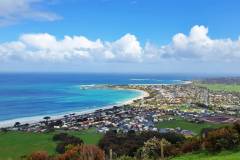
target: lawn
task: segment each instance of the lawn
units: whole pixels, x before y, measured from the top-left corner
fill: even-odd
[[[204,152],[200,153],[188,154],[178,157],[173,158],[170,160],[236,160],[240,159],[240,151],[238,150],[236,151],[225,151],[215,154],[206,153]]]
[[[218,91],[233,92],[240,92],[240,85],[234,84],[202,84],[198,83],[195,85],[207,88],[210,90],[214,91]]]
[[[16,160],[23,155],[29,154],[30,153],[34,151],[41,150],[47,151],[51,154],[54,154],[55,152],[56,143],[52,141],[52,136],[57,132],[53,133],[35,133],[15,132],[9,132],[5,133],[0,133],[0,160]],[[94,129],[90,129],[88,130],[79,132],[75,131],[67,132],[70,134],[79,137],[84,140],[84,143],[89,144],[97,144],[100,139],[103,135],[96,133]]]
[[[206,122],[198,124],[196,123],[189,122],[183,119],[179,118],[176,118],[178,119],[168,121],[166,120],[162,122],[159,122],[156,126],[159,128],[173,128],[180,127],[182,129],[190,130],[197,134],[201,134],[200,133],[203,128],[218,128],[224,126],[223,124],[219,124],[207,123]]]

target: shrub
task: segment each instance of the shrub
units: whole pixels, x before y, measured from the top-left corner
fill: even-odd
[[[127,134],[119,134],[114,131],[109,131],[111,132],[107,132],[101,140],[100,139],[99,145],[107,154],[111,148],[116,155],[117,153],[117,156],[121,156],[125,155],[130,156],[134,156],[139,148],[143,147],[144,143],[145,142],[154,137],[161,139],[163,138],[170,142],[174,144],[178,142],[182,142],[186,139],[183,136],[175,133],[162,134],[158,132],[153,132],[151,131],[139,133],[131,132]]]
[[[53,137],[53,141],[65,141],[67,139],[68,135],[67,133],[57,133],[59,134],[55,134]]]
[[[165,157],[170,157],[175,156],[181,154],[181,151],[179,147],[175,145],[168,145],[170,146],[166,146],[164,149],[164,153]]]
[[[165,156],[163,155],[165,154],[161,155],[162,148],[164,152],[164,149],[165,147],[170,145],[170,143],[164,139],[161,139],[161,140],[154,137],[154,138],[151,139],[144,143],[144,145],[142,149],[142,155],[144,159],[158,159],[162,156]]]
[[[83,144],[83,140],[81,140],[81,139],[77,137],[71,136],[65,133],[60,133],[53,136],[53,141],[61,141],[57,144],[56,148],[56,152],[60,153],[64,153],[66,150],[66,146],[71,145],[73,145],[74,146]]]
[[[232,149],[238,145],[240,141],[239,140],[239,135],[235,129],[228,127],[224,128],[222,128],[209,132],[207,136],[203,141],[204,145],[207,150],[215,152],[215,151],[219,151],[223,149]]]
[[[56,160],[103,160],[105,159],[105,155],[103,151],[99,148],[97,146],[91,145],[78,145],[68,150],[63,154],[56,157]]]
[[[29,157],[28,155],[27,160],[50,160],[50,159],[47,152],[41,151],[35,151],[37,152],[33,152]]]
[[[194,139],[190,139],[185,142],[181,145],[181,149],[180,147],[182,153],[186,153],[200,150],[201,148],[201,141],[199,139],[193,138]]]
[[[240,133],[240,121],[238,121],[234,123],[233,127],[238,133],[239,135]]]

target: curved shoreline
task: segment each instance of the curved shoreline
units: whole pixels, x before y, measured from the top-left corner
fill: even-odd
[[[136,89],[124,89],[125,90],[133,90],[141,93],[140,95],[133,98],[132,99],[121,102],[115,104],[104,106],[100,106],[92,109],[88,109],[84,111],[69,111],[62,113],[50,114],[33,116],[29,117],[25,117],[8,120],[6,120],[0,121],[0,128],[6,127],[10,127],[14,125],[16,121],[17,122],[21,122],[19,123],[24,124],[28,123],[31,124],[37,123],[43,120],[43,117],[48,116],[52,117],[51,118],[51,120],[60,119],[64,117],[64,115],[74,114],[78,115],[89,114],[95,112],[96,110],[103,109],[109,109],[114,107],[115,106],[121,106],[133,103],[133,101],[138,99],[142,99],[149,96],[149,93],[145,91]],[[123,89],[124,88],[117,88],[119,89]]]

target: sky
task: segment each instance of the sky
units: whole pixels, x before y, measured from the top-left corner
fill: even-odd
[[[239,8],[240,0],[203,0],[199,1],[187,0],[0,0],[0,72],[91,72],[130,73],[173,73],[230,74],[240,75],[240,22],[239,20],[240,12]]]

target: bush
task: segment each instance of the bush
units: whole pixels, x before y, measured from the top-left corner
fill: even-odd
[[[73,145],[74,146],[83,144],[83,140],[81,140],[81,139],[77,137],[71,136],[65,133],[60,133],[53,136],[53,141],[61,141],[57,144],[56,148],[56,152],[60,153],[64,153],[66,150],[66,146],[71,145]]]
[[[61,154],[65,152],[66,151],[66,147],[68,145],[62,142],[60,143],[58,143],[56,147],[56,152]]]
[[[181,150],[180,147],[179,147],[175,145],[168,145],[170,146],[166,146],[164,149],[164,153],[165,157],[170,157],[175,156],[181,154]]]
[[[224,149],[232,149],[238,145],[240,141],[238,132],[235,129],[228,127],[224,128],[222,128],[209,132],[207,136],[203,141],[203,143],[205,147],[208,151],[217,152],[215,151],[220,151]]]
[[[29,157],[28,155],[27,160],[50,160],[50,159],[47,152],[41,151],[36,151],[38,152],[33,152]]]
[[[67,133],[57,133],[59,134],[55,134],[53,137],[53,141],[65,141],[67,139],[68,135]]]
[[[163,155],[165,154],[161,155],[162,148],[164,152],[164,149],[165,147],[171,145],[169,142],[164,139],[158,139],[154,137],[154,138],[151,139],[144,143],[144,146],[142,148],[142,157],[145,159],[158,159],[162,156],[165,156]]]
[[[238,133],[239,135],[240,133],[240,121],[238,121],[234,123],[233,127]]]
[[[128,156],[134,156],[139,148],[143,147],[144,143],[145,142],[154,137],[161,139],[163,138],[173,144],[182,142],[186,139],[183,136],[175,133],[162,134],[158,132],[153,132],[151,131],[139,133],[131,132],[127,134],[118,134],[114,131],[109,131],[111,132],[107,132],[101,140],[100,139],[99,145],[107,154],[111,148],[113,152],[119,156],[127,155]]]
[[[201,148],[201,141],[199,139],[193,138],[194,139],[190,139],[185,142],[182,144],[180,149],[182,153],[187,153],[200,150]]]
[[[105,155],[103,151],[99,148],[97,146],[91,145],[79,145],[74,147],[73,147],[65,152],[64,154],[58,156],[55,160],[103,160],[105,159]]]

